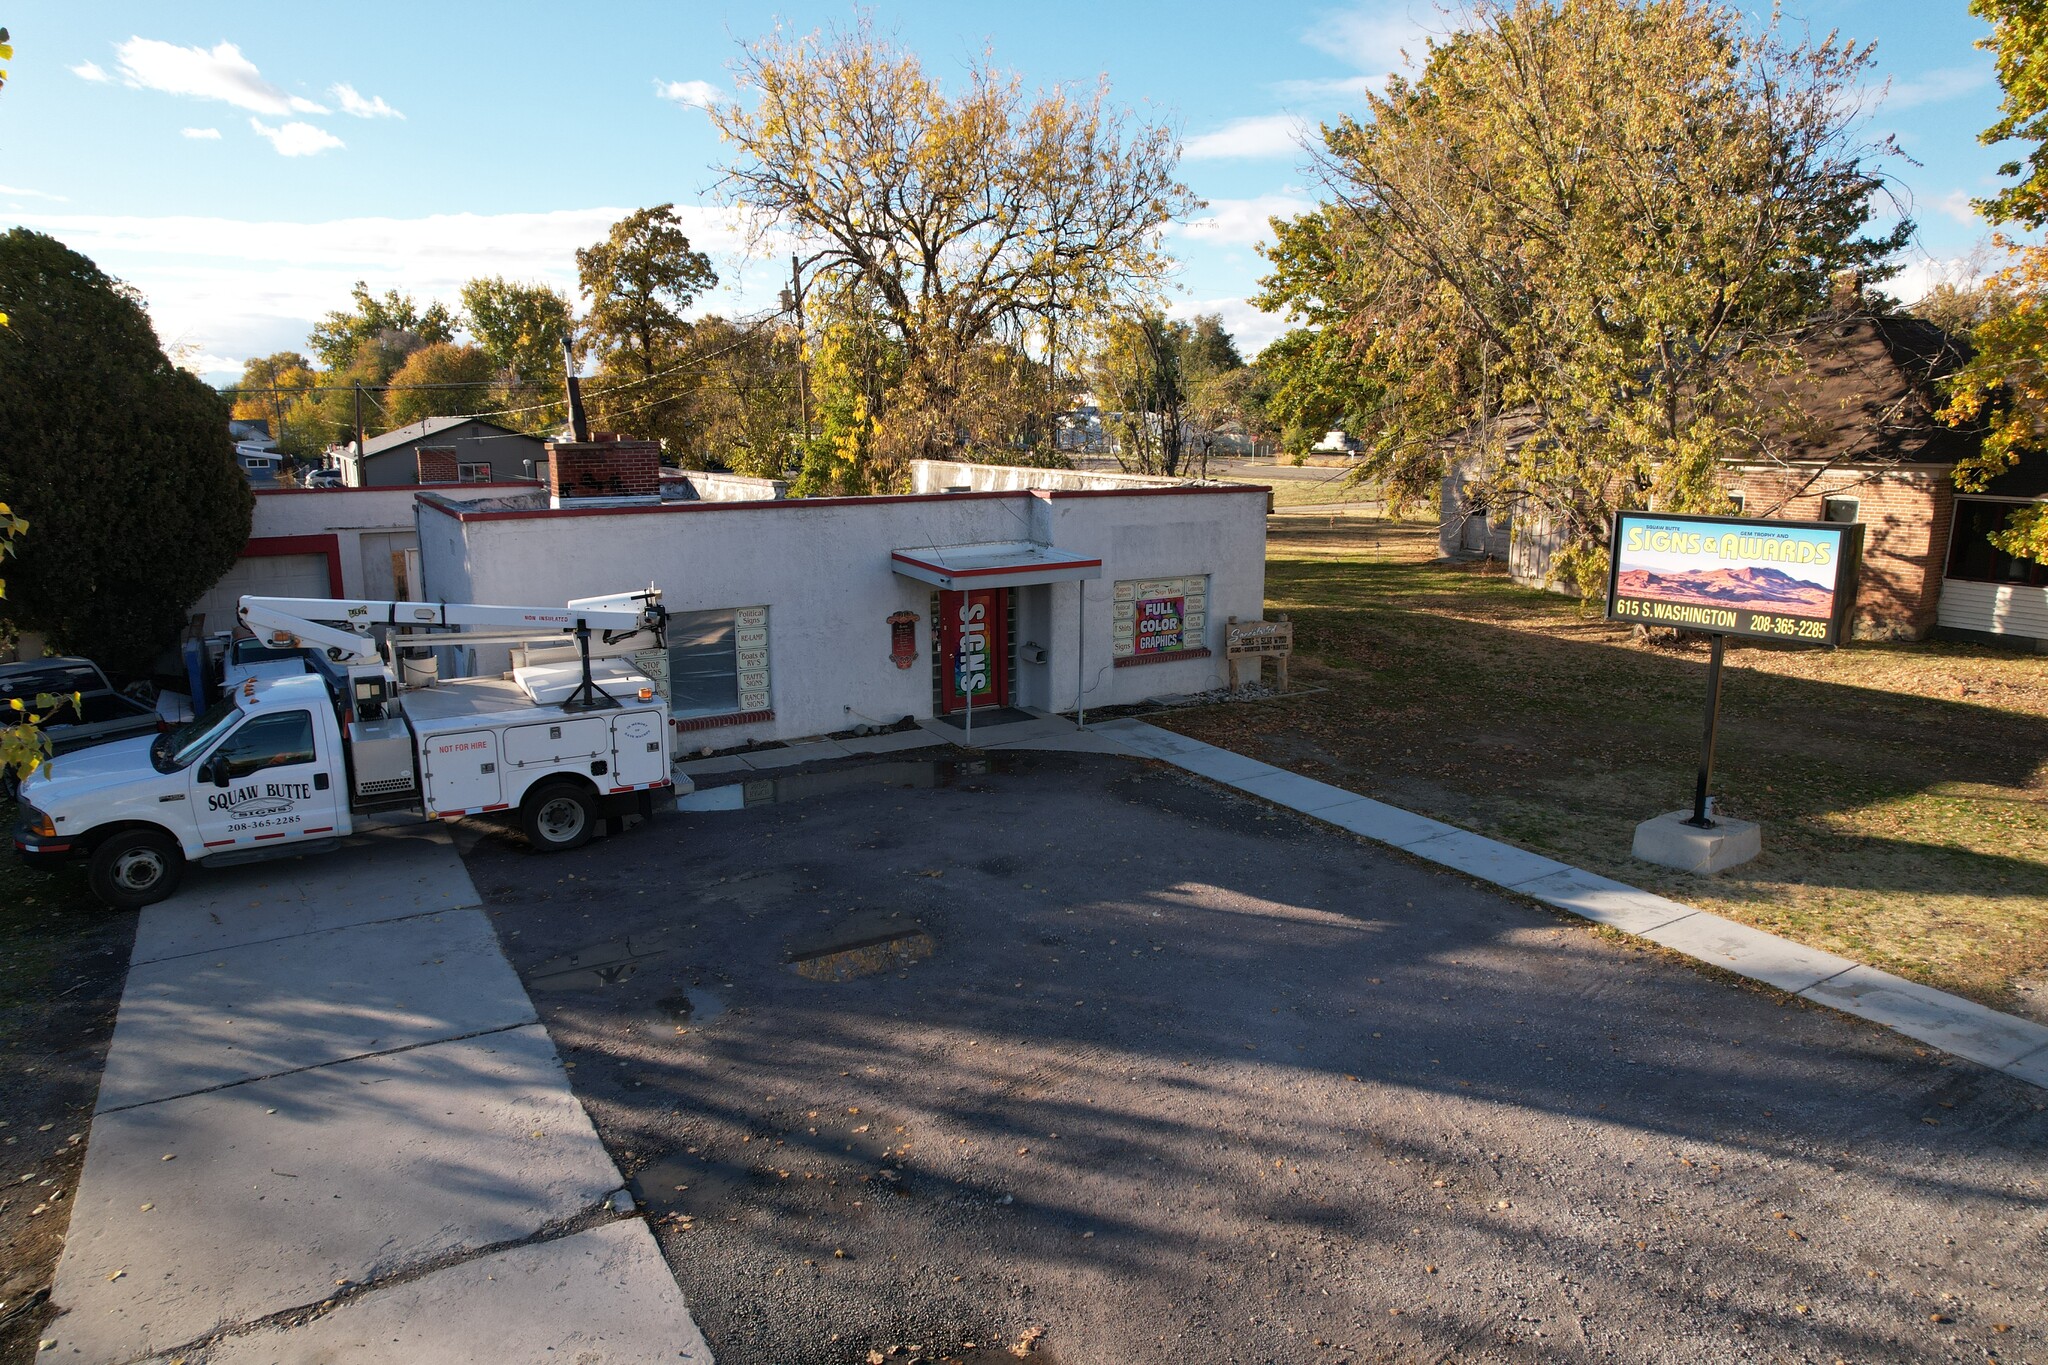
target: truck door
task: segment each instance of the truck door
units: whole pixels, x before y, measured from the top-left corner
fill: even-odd
[[[211,852],[282,841],[332,836],[335,832],[338,794],[331,774],[340,767],[338,754],[321,752],[314,716],[308,710],[284,710],[251,716],[229,734],[208,755],[189,767],[190,800],[205,848]]]
[[[612,789],[642,787],[662,781],[669,776],[663,742],[666,718],[659,713],[644,711],[618,716],[613,722],[614,773],[608,785]]]

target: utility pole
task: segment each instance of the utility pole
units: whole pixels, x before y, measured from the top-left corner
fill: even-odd
[[[362,403],[363,393],[360,380],[353,382],[356,469],[358,479],[363,478],[365,474],[364,457],[364,437]]]
[[[804,355],[804,297],[798,257],[793,251],[790,258],[791,268],[791,310],[796,326],[798,350],[797,361],[797,381],[800,417],[800,444],[807,446],[810,435],[807,388],[807,362]]]

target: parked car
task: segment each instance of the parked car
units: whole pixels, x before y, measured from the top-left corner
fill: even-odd
[[[310,489],[322,489],[341,488],[343,484],[340,470],[332,468],[318,468],[306,472],[303,481],[303,486]]]
[[[46,695],[67,699],[65,704],[47,717],[39,727],[50,741],[54,755],[157,731],[159,718],[155,707],[115,690],[100,668],[90,660],[76,657],[55,657],[0,664],[0,707],[12,711],[11,702],[18,700],[28,710],[35,710],[36,697]],[[11,774],[0,775],[0,784],[10,795],[15,784]]]

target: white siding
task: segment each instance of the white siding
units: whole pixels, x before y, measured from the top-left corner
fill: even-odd
[[[2048,640],[2048,587],[1996,584],[1950,579],[1943,581],[1937,621],[1941,627]]]

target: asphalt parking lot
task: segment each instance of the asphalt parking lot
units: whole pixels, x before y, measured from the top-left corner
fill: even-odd
[[[638,1191],[698,1321],[723,1365],[1036,1358],[1075,1365],[1117,1362],[2048,1360],[2048,1096],[1863,1024],[1726,978],[1153,764],[1085,755],[1027,754],[983,762],[882,759],[750,783],[572,854],[537,858],[511,836],[483,839],[467,855],[472,875],[601,1135]]]

